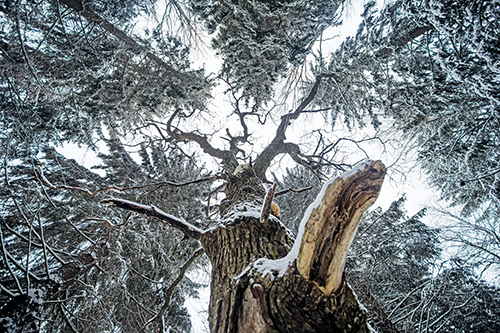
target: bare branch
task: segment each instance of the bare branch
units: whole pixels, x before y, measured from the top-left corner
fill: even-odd
[[[16,294],[12,292],[1,284],[0,285],[0,289],[1,291],[6,293],[9,297],[13,298],[19,296],[19,294]]]
[[[19,281],[16,275],[9,264],[8,259],[8,253],[5,247],[5,245],[3,237],[3,233],[2,228],[0,223],[0,239],[2,250],[3,258],[5,262],[5,264],[14,280],[16,282],[16,286],[20,294],[24,294]]]
[[[258,178],[265,182],[266,178],[265,174],[270,165],[272,160],[279,154],[288,153],[297,162],[304,165],[308,164],[304,161],[299,162],[298,156],[300,155],[300,151],[297,145],[284,142],[286,138],[285,133],[287,128],[292,121],[298,118],[300,114],[305,112],[305,108],[312,102],[317,93],[323,78],[336,77],[332,74],[318,74],[316,78],[315,82],[308,95],[303,100],[293,113],[292,112],[281,117],[281,121],[277,129],[275,137],[256,159],[254,166],[255,173]]]
[[[177,286],[182,280],[184,277],[185,273],[197,257],[205,253],[203,248],[201,248],[196,251],[193,254],[184,265],[180,268],[179,273],[176,279],[172,283],[165,291],[165,300],[163,305],[158,313],[145,324],[143,328],[146,328],[155,321],[160,320],[160,322],[170,305],[171,295],[172,297],[173,292]]]
[[[96,242],[91,239],[91,238],[87,236],[71,222],[71,220],[66,217],[65,216],[66,221],[83,237],[87,240],[94,245],[96,245]]]
[[[48,260],[47,250],[47,246],[45,241],[43,229],[43,225],[41,219],[39,211],[38,211],[36,215],[38,221],[40,232],[40,240],[42,244],[43,253],[44,257],[44,261],[47,274],[47,275],[50,279],[50,272]]]
[[[217,192],[221,191],[225,188],[226,184],[225,183],[219,186],[215,189],[209,193],[207,201],[207,210],[206,212],[207,218],[210,218],[213,214],[210,213],[210,205],[211,197],[212,195],[217,193]],[[218,210],[215,212],[216,213]]]
[[[208,141],[207,137],[191,132],[184,132],[178,129],[172,129],[172,123],[174,119],[179,113],[182,109],[177,109],[172,115],[169,119],[167,123],[167,133],[172,137],[178,141],[186,140],[196,142],[204,152],[211,156],[216,158],[221,159],[224,166],[228,171],[232,172],[236,167],[238,163],[235,157],[231,151],[223,150],[213,147]]]
[[[4,253],[4,257],[6,256],[14,265],[16,267],[25,274],[32,278],[38,282],[42,281],[42,279],[36,275],[30,272],[21,265],[5,248],[2,242],[2,249]],[[8,261],[6,260],[5,260],[6,262]]]
[[[260,220],[261,224],[267,221],[271,212],[272,203],[276,186],[276,184],[272,184],[274,185],[268,190],[264,199]]]
[[[65,320],[67,324],[71,330],[72,332],[77,333],[79,333],[78,332],[74,326],[71,322],[67,315],[65,311],[67,311],[69,312],[67,308],[65,307],[63,303],[59,303],[60,307],[60,310],[63,315]]]
[[[62,259],[54,252],[57,252],[68,255],[62,251],[53,249],[49,246],[47,246],[48,251],[53,255],[56,260],[57,260],[63,265],[67,264],[67,262],[66,262]],[[19,238],[26,242],[29,242],[29,239],[24,236],[20,234],[12,228],[7,224],[6,225],[7,229]],[[30,243],[35,247],[42,248],[42,245],[34,242]],[[34,230],[34,234],[38,237],[40,236]]]
[[[129,264],[127,264],[127,267],[133,272],[137,275],[144,279],[145,280],[152,283],[157,284],[163,285],[164,283],[165,282],[156,281],[149,278],[145,276],[136,270]]]
[[[154,206],[149,206],[126,200],[115,198],[112,198],[101,201],[102,203],[107,204],[130,211],[138,213],[157,218],[175,228],[181,231],[186,235],[192,238],[196,239],[200,239],[201,235],[204,234],[202,230],[181,219],[174,216],[166,213]]]
[[[309,187],[296,190],[291,188],[275,193],[275,197],[283,195],[291,192],[295,193],[299,193],[303,192],[308,191],[314,188],[314,186],[309,186]]]

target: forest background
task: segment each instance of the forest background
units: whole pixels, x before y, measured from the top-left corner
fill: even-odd
[[[158,220],[117,210],[100,202],[111,195],[152,205],[204,229],[214,225],[216,218],[206,218],[216,211],[222,195],[217,195],[223,171],[205,142],[230,150],[240,163],[251,163],[273,134],[282,117],[298,107],[317,88],[299,121],[290,121],[287,137],[301,149],[285,151],[274,160],[266,178],[276,183],[279,190],[314,188],[300,193],[289,192],[277,198],[283,222],[295,233],[303,213],[324,181],[348,169],[362,158],[382,158],[388,167],[389,183],[403,184],[410,169],[419,169],[442,199],[440,209],[418,211],[407,216],[404,196],[383,209],[375,209],[366,214],[352,248],[347,267],[348,280],[369,312],[371,324],[380,331],[495,332],[500,328],[499,289],[494,285],[500,262],[499,199],[500,195],[499,78],[499,4],[491,1],[396,1],[379,6],[367,2],[358,31],[333,50],[325,49],[331,37],[322,32],[338,24],[347,5],[338,1],[284,1],[281,7],[267,1],[167,1],[165,6],[152,1],[2,1],[0,8],[2,73],[1,91],[2,215],[0,235],[2,246],[0,325],[5,329],[53,331],[136,331],[140,328],[189,332],[193,326],[184,304],[185,297],[194,297],[201,286],[184,275],[189,270],[208,273],[208,262],[198,251],[199,245]],[[63,155],[68,144],[95,151],[101,163],[90,169]],[[203,54],[212,47],[223,64],[215,76],[209,69],[192,68],[189,53]],[[425,215],[433,217],[433,223],[422,223]]]

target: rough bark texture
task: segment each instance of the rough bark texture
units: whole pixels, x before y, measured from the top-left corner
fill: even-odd
[[[332,183],[325,193],[324,200],[311,214],[302,239],[314,245],[307,251],[303,249],[299,256],[308,256],[308,273],[298,270],[296,260],[280,271],[259,269],[255,262],[261,258],[273,260],[282,258],[290,251],[293,241],[286,229],[276,217],[272,216],[262,223],[258,214],[262,205],[265,192],[252,170],[247,168],[241,173],[228,177],[228,189],[242,185],[237,192],[230,189],[231,197],[225,201],[223,219],[219,225],[201,236],[200,240],[213,266],[209,312],[210,329],[212,333],[265,332],[367,332],[366,315],[343,277],[343,260],[362,212],[376,199],[385,171],[381,162],[369,162],[357,171]],[[325,290],[324,284],[331,272],[332,262],[336,262],[336,269],[341,269],[339,285],[331,293]]]
[[[293,240],[288,234],[286,228],[273,218],[269,219],[266,223],[261,223],[259,219],[254,217],[244,217],[233,221],[229,221],[204,234],[201,239],[202,244],[212,264],[211,295],[209,309],[210,326],[211,332],[254,332],[252,331],[238,330],[238,318],[240,314],[245,283],[244,279],[240,281],[237,277],[257,259],[262,258],[278,259],[286,255],[290,249]]]

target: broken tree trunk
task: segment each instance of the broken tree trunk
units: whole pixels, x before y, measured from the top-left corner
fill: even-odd
[[[202,234],[200,240],[212,264],[211,298],[209,308],[210,329],[212,333],[261,332],[367,332],[366,316],[346,282],[343,273],[347,253],[362,214],[375,200],[378,195],[386,169],[380,161],[367,161],[325,185],[317,199],[305,213],[296,243],[276,216],[271,215],[267,220],[261,221],[262,205],[265,192],[259,185],[252,190],[255,174],[249,168],[243,173],[229,177],[227,188],[238,188],[241,195],[232,195],[231,200],[224,203],[224,213],[218,226]]]

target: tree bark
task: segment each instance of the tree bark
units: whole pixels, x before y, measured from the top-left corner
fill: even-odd
[[[276,216],[272,215],[262,223],[260,217],[265,192],[261,186],[253,186],[258,183],[252,170],[247,168],[243,174],[231,176],[228,180],[228,189],[243,184],[247,185],[225,202],[224,213],[219,225],[201,235],[200,240],[212,264],[211,297],[209,307],[210,332],[214,333],[259,332],[368,332],[367,317],[343,276],[345,258],[361,215],[377,198],[386,169],[381,162],[368,161],[333,181],[326,184],[318,200],[308,209],[295,246],[292,237]]]

